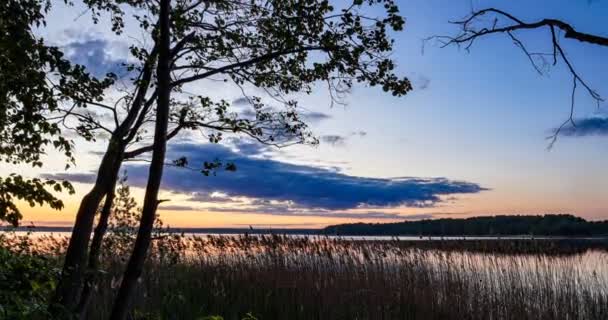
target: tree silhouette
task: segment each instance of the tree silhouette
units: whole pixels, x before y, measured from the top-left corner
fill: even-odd
[[[51,4],[49,0],[8,0],[0,2],[0,161],[12,164],[25,164],[35,167],[42,167],[43,163],[41,157],[49,149],[55,149],[63,153],[66,157],[68,168],[74,161],[72,142],[60,134],[60,125],[48,119],[47,115],[59,109],[61,105],[73,101],[72,98],[93,100],[98,98],[111,81],[99,81],[90,77],[82,67],[71,65],[58,48],[46,45],[43,40],[34,35],[31,29],[45,25],[44,15],[48,12]],[[59,192],[65,189],[69,192],[74,192],[69,182],[24,177],[17,174],[10,174],[5,177],[0,177],[0,221],[6,221],[16,226],[22,217],[21,213],[14,201],[21,200],[33,206],[46,204],[55,209],[63,208],[63,202],[55,197],[52,192]]]
[[[172,1],[170,12],[170,38],[168,59],[170,99],[168,108],[160,101],[162,89],[159,68],[161,57],[159,3],[148,1],[85,0],[96,22],[110,12],[113,31],[120,35],[127,21],[134,21],[148,38],[131,46],[131,54],[138,61],[125,66],[132,72],[130,88],[121,90],[129,92],[115,101],[81,99],[71,107],[58,110],[57,122],[69,123],[68,119],[76,119],[78,125],[72,128],[88,139],[96,139],[96,132],[105,132],[109,137],[108,146],[101,161],[93,188],[84,196],[78,211],[55,301],[70,311],[77,310],[96,209],[105,201],[95,237],[103,237],[103,224],[110,211],[117,175],[123,162],[151,151],[162,153],[165,143],[157,140],[170,140],[184,131],[204,131],[209,142],[219,143],[226,134],[245,135],[267,144],[282,146],[298,143],[317,143],[300,116],[298,102],[289,96],[294,93],[310,94],[316,84],[326,83],[332,101],[337,102],[357,82],[379,87],[396,95],[403,95],[412,89],[407,78],[399,78],[393,72],[395,64],[389,57],[393,43],[388,30],[402,30],[404,21],[393,1],[356,1],[342,8],[336,8],[327,1],[316,0],[300,1]],[[242,92],[254,111],[251,115],[231,112],[228,101],[213,101],[206,96],[188,94],[190,86],[203,84],[217,80]],[[145,257],[148,219],[156,209],[156,187],[152,187],[142,215],[141,241],[134,253],[132,261],[141,261]],[[156,130],[155,141],[150,145],[145,133],[150,126],[165,122],[165,115],[159,118],[160,108],[167,108],[167,130]],[[218,168],[234,169],[234,164],[200,163],[202,174]],[[366,15],[361,12],[365,7],[378,4],[385,9],[380,17]],[[164,156],[153,156],[154,180],[160,179],[159,163],[166,164]],[[110,115],[111,121],[104,123],[98,113]],[[176,159],[175,165],[183,165],[188,160]],[[262,94],[251,95],[247,92],[254,89]],[[125,294],[126,309],[129,294]]]

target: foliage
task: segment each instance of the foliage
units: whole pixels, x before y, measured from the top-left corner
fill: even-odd
[[[440,219],[374,224],[360,223],[329,226],[324,229],[323,233],[328,234],[351,235],[380,235],[441,236],[511,236],[516,235],[555,236],[608,236],[608,221],[598,222],[590,222],[578,217],[570,215],[522,215],[520,216],[496,216],[476,217],[461,219],[444,218]]]
[[[139,222],[141,218],[141,211],[135,199],[131,194],[131,190],[127,183],[127,177],[125,174],[120,180],[116,192],[116,196],[113,203],[110,218],[108,222],[108,228],[106,237],[104,239],[104,248],[103,252],[109,255],[125,255],[129,253],[136,238]],[[165,228],[162,220],[157,216],[155,220],[153,234],[154,238],[161,238],[169,235],[169,229]]]
[[[395,63],[389,57],[393,44],[389,31],[402,31],[405,22],[393,0],[367,1],[356,1],[344,7],[337,7],[324,0],[292,1],[252,1],[248,3],[221,0],[205,2],[174,1],[171,18],[171,65],[172,77],[171,86],[175,94],[171,104],[171,126],[167,138],[171,139],[183,130],[203,131],[209,142],[218,143],[227,135],[241,134],[267,144],[282,146],[297,143],[317,143],[301,118],[297,101],[287,94],[302,92],[309,95],[317,84],[326,82],[332,101],[337,102],[356,82],[379,87],[396,95],[403,95],[412,89],[409,79],[394,75]],[[106,12],[110,13],[112,30],[120,35],[127,21],[135,22],[146,36],[151,36],[154,46],[136,43],[131,46],[131,54],[135,59],[126,67],[137,75],[132,78],[135,90],[114,104],[83,103],[102,112],[111,111],[116,123],[115,129],[79,114],[79,110],[65,115],[89,123],[90,131],[103,130],[129,143],[144,144],[146,137],[145,124],[153,120],[153,105],[158,96],[153,69],[158,57],[157,33],[158,3],[138,0],[86,0],[95,22],[99,22]],[[240,113],[228,100],[213,101],[208,95],[184,94],[184,87],[202,81],[220,80],[242,92],[244,101],[254,110],[250,113]],[[375,5],[384,6],[384,15],[368,16],[360,11]],[[150,145],[125,152],[127,159],[152,150]],[[268,93],[257,96],[246,93],[252,88],[258,92]],[[209,174],[208,168],[202,168],[202,173]]]
[[[13,252],[0,245],[0,319],[22,320],[31,319],[47,319],[46,309],[49,297],[54,290],[58,274],[56,266],[53,262],[42,256]]]
[[[187,130],[199,132],[211,143],[219,143],[226,136],[249,137],[265,144],[282,147],[293,144],[316,144],[317,140],[302,119],[296,95],[310,94],[320,85],[327,86],[331,100],[339,103],[355,84],[374,86],[400,97],[412,89],[409,79],[395,75],[396,65],[390,57],[393,47],[392,32],[402,30],[405,22],[393,0],[372,0],[333,4],[326,0],[306,0],[238,1],[224,0],[202,1],[172,1],[170,11],[170,35],[170,52],[165,56],[165,43],[161,51],[159,21],[160,5],[167,1],[115,0],[84,0],[95,24],[108,17],[113,31],[120,35],[128,22],[144,37],[133,41],[130,47],[131,58],[127,64],[130,84],[115,101],[80,99],[74,108],[58,110],[59,118],[79,122],[77,133],[89,138],[102,131],[109,136],[109,143],[99,169],[95,185],[83,199],[74,226],[58,291],[58,300],[69,309],[73,308],[84,271],[78,267],[84,265],[95,212],[103,197],[111,193],[121,164],[148,152],[164,150],[165,138],[169,140]],[[225,98],[212,100],[213,92],[191,93],[189,88],[218,81],[232,87],[251,107],[247,110],[237,108]],[[155,210],[156,190],[150,190],[142,225],[142,240],[132,256],[142,258],[147,247],[149,212]],[[238,164],[223,164],[219,160],[194,165],[205,176],[218,169],[234,170]],[[155,112],[166,105],[167,91],[167,85],[171,91],[168,131],[162,113]],[[160,178],[163,157],[153,157],[155,168],[149,178]],[[155,144],[151,146],[148,131],[154,123],[164,132],[156,135]],[[166,65],[170,72],[155,72],[158,67]],[[176,164],[184,166],[187,161],[178,160]],[[139,274],[137,266],[129,275]],[[134,281],[132,276],[126,278],[125,283]],[[166,83],[161,74],[170,75]]]
[[[63,209],[63,203],[52,194],[47,188],[52,188],[55,192],[60,192],[65,189],[72,193],[75,191],[68,181],[58,182],[51,180],[44,180],[37,178],[29,179],[25,179],[21,176],[16,174],[11,174],[5,178],[0,177],[0,221],[4,220],[15,226],[19,224],[19,220],[23,217],[13,200],[14,198],[25,201],[31,206],[37,204],[41,205],[47,204],[54,209]]]
[[[49,118],[50,114],[58,110],[62,104],[83,99],[97,99],[106,87],[111,84],[112,80],[99,81],[90,77],[81,66],[72,66],[58,48],[47,45],[33,33],[32,28],[45,25],[44,15],[50,8],[51,4],[50,0],[8,0],[0,2],[0,162],[15,164],[27,164],[37,168],[43,165],[41,157],[49,147],[60,151],[68,158],[68,165],[74,161],[73,144],[61,134],[59,124]],[[14,198],[27,201],[30,205],[48,203],[53,209],[62,209],[63,203],[47,190],[60,191],[66,188],[72,193],[69,183],[50,180],[28,179],[14,174],[9,177],[0,180],[0,219],[17,225],[22,215],[14,202]]]

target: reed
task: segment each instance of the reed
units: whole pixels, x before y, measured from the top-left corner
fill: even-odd
[[[276,319],[608,319],[608,253],[594,249],[559,252],[551,242],[537,242],[535,246],[546,246],[548,253],[539,253],[541,249],[523,250],[523,243],[507,241],[483,244],[473,241],[442,243],[395,241],[355,241],[323,237],[259,236],[180,236],[172,235],[156,240],[140,283],[132,317],[142,319],[196,319],[205,315],[219,315],[227,319],[242,319],[249,311],[259,320]],[[106,319],[124,263],[124,254],[119,250],[105,250],[104,268],[89,319]],[[65,240],[53,238],[36,242],[54,255],[59,255]],[[490,246],[500,246],[500,253],[491,253]]]

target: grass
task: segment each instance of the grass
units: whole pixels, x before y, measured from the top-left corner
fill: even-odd
[[[169,236],[156,241],[134,303],[134,319],[196,319],[205,315],[221,315],[227,320],[242,319],[249,312],[258,319],[572,319],[608,319],[608,253],[596,249],[601,245],[591,243],[590,248],[547,240],[453,241],[351,241],[343,239],[274,236],[229,236],[191,237]],[[89,319],[106,319],[125,260],[121,250],[105,251],[113,253],[104,257],[104,271],[89,315]],[[54,238],[41,241],[23,247],[58,256],[66,240]]]

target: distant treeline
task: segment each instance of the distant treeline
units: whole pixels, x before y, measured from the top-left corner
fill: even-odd
[[[571,215],[562,214],[560,215],[507,215],[476,217],[460,219],[445,218],[430,220],[408,221],[393,223],[378,223],[372,224],[366,223],[344,224],[325,227],[323,233],[333,235],[383,235],[390,236],[394,235],[425,236],[503,236],[524,235],[547,236],[608,236],[608,221],[601,221],[595,222]]]

